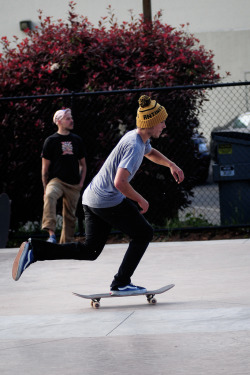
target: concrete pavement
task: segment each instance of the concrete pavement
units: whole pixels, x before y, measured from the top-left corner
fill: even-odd
[[[89,301],[74,296],[71,292],[86,293],[105,292],[109,290],[109,284],[117,270],[127,246],[126,244],[107,245],[101,255],[95,262],[63,261],[38,262],[30,266],[16,283],[11,277],[12,263],[18,249],[0,249],[0,375],[42,375],[46,373],[50,375],[96,375],[100,373],[107,375],[127,374],[146,375],[197,375],[205,374],[250,375],[250,358],[249,354],[250,340],[250,239],[218,241],[151,243],[133,278],[133,282],[151,289],[174,283],[176,287],[165,293],[157,296],[158,304],[149,306],[144,296],[109,299],[103,299],[99,310],[91,309]]]

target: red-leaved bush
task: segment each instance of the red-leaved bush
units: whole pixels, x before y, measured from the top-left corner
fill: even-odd
[[[28,32],[26,38],[20,41],[16,38],[16,44],[13,49],[6,37],[2,38],[3,52],[0,57],[0,97],[71,93],[164,87],[210,83],[218,81],[220,77],[215,71],[212,52],[205,49],[194,36],[185,32],[184,24],[179,30],[160,22],[160,11],[152,23],[145,22],[142,16],[135,20],[132,14],[130,23],[117,24],[110,8],[109,28],[105,27],[107,19],[101,19],[98,29],[90,24],[86,18],[75,14],[75,3],[70,1],[68,23],[61,20],[53,23],[51,17],[43,18],[42,11],[39,11],[40,26]],[[88,157],[88,181],[92,178],[123,133],[135,127],[135,119],[140,93],[122,93],[118,95],[83,95],[75,98],[73,104],[69,97],[60,98],[34,99],[1,101],[0,130],[1,141],[0,162],[1,183],[0,192],[6,191],[12,201],[12,228],[16,228],[19,222],[41,218],[42,210],[42,187],[40,175],[41,165],[40,154],[44,139],[56,130],[52,125],[53,112],[63,106],[72,106],[75,122],[75,132],[81,135],[86,145]],[[145,162],[146,166],[139,171],[134,181],[134,186],[144,194],[151,204],[151,209],[148,214],[149,219],[158,225],[163,225],[166,219],[173,217],[179,208],[187,207],[189,194],[194,183],[192,176],[192,170],[194,163],[194,151],[191,139],[193,132],[199,125],[197,116],[204,97],[203,90],[155,91],[152,96],[165,106],[169,115],[167,122],[167,134],[152,144],[185,170],[186,182],[178,186],[170,176],[168,169]]]

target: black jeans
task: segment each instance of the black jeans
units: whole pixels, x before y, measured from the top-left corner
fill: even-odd
[[[123,232],[131,238],[129,245],[118,271],[111,284],[111,287],[128,285],[131,281],[131,278],[151,240],[153,236],[153,229],[144,217],[139,211],[135,204],[128,199],[124,199],[122,203],[116,206],[108,208],[92,208],[84,205],[86,238],[84,243],[79,242],[73,243],[55,244],[39,240],[32,239],[32,245],[35,259],[40,261],[45,260],[68,259],[85,260],[96,260],[101,253],[106,243],[111,228],[115,228]]]

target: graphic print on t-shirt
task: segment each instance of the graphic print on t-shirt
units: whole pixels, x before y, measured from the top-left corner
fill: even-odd
[[[62,155],[73,155],[73,149],[72,142],[70,141],[64,141],[66,142],[61,142],[62,148]]]

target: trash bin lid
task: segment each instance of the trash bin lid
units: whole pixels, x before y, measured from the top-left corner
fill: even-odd
[[[250,129],[237,129],[233,130],[224,130],[212,132],[212,138],[216,140],[221,140],[225,141],[225,140],[229,142],[235,140],[242,140],[249,141],[250,143]]]

